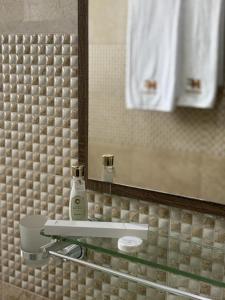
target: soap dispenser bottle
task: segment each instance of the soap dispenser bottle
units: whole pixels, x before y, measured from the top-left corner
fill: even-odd
[[[72,186],[70,196],[69,210],[69,214],[70,220],[87,220],[87,201],[85,188],[84,173],[84,166],[72,166]]]
[[[102,181],[106,182],[113,183],[114,175],[115,175],[114,164],[114,155],[110,154],[105,154],[103,155],[102,156],[102,164],[103,162],[102,171]]]

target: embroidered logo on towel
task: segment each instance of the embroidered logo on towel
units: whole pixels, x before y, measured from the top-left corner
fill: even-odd
[[[197,79],[190,78],[188,79],[187,80],[187,86],[186,91],[190,93],[201,93],[202,84],[201,80]]]
[[[154,94],[155,92],[156,94],[157,90],[158,86],[157,81],[153,80],[146,80],[144,84],[145,92]]]

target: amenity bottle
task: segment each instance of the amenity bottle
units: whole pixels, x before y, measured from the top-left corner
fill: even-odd
[[[72,186],[70,196],[69,210],[69,214],[70,220],[87,220],[87,202],[85,186],[84,175],[84,166],[72,166]]]

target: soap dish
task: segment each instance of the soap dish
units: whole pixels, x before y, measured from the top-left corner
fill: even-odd
[[[118,249],[124,252],[129,253],[136,253],[141,250],[142,244],[143,244],[143,240],[137,237],[131,236],[123,236],[125,237],[121,237],[118,241]]]

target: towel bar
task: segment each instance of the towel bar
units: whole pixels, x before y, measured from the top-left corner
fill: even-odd
[[[68,261],[76,263],[93,269],[99,271],[127,280],[134,282],[141,285],[174,295],[189,299],[198,300],[212,300],[212,299],[197,295],[174,288],[170,287],[131,275],[102,266],[83,260],[86,258],[86,248],[82,246],[69,243],[69,242],[53,240],[53,241],[46,245],[42,247],[40,253],[27,253],[21,249],[21,255],[25,260],[27,262],[34,266],[37,264],[43,265],[48,263],[48,260],[50,256],[64,261]]]
[[[85,261],[84,260],[70,257],[67,256],[54,251],[49,251],[48,254],[54,257],[60,258],[64,260],[73,262],[93,269],[99,271],[128,280],[150,288],[152,288],[178,296],[179,296],[190,299],[197,300],[212,300],[212,299],[201,296],[196,295],[188,292],[183,291],[150,281],[140,278],[127,274],[117,271],[111,269],[106,267],[101,266]]]

